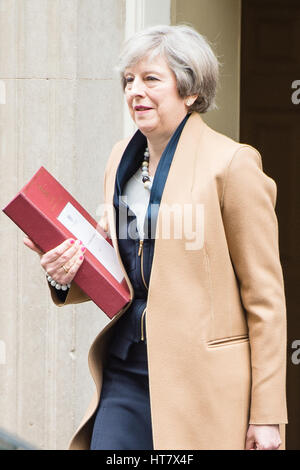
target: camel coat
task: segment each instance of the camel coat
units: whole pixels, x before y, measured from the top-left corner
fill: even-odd
[[[278,248],[278,226],[275,212],[276,194],[276,183],[263,172],[260,154],[251,146],[238,143],[208,127],[198,113],[193,113],[183,129],[169,172],[163,192],[157,221],[155,246],[148,295],[146,322],[150,401],[154,449],[244,449],[248,424],[275,424],[287,422],[285,387],[286,365],[286,308],[283,277]],[[84,418],[70,444],[70,449],[89,449],[94,415],[100,398],[103,366],[108,342],[115,323],[126,311],[130,303],[99,333],[90,349],[88,363],[97,389]],[[194,217],[193,227],[184,230],[180,239],[171,233],[168,240],[161,230],[164,217],[171,216],[171,229],[176,222],[170,208],[174,203],[179,207],[202,207],[202,217]],[[113,149],[105,171],[104,191],[106,203],[112,205],[116,171],[128,141],[120,141]],[[73,282],[64,304],[60,303],[51,290],[53,301],[59,306],[90,300]],[[107,212],[110,234],[120,262],[115,222],[112,212]],[[125,270],[124,274],[133,297],[133,290]],[[284,424],[280,428],[284,449]],[[193,235],[199,240],[203,243],[193,242]]]

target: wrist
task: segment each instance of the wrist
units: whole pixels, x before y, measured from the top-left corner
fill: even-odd
[[[66,291],[71,287],[71,283],[65,284],[61,284],[56,281],[46,272],[46,278],[50,285],[58,290]]]

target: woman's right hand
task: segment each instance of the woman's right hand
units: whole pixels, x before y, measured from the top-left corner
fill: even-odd
[[[37,252],[40,257],[40,262],[43,269],[59,284],[67,284],[71,283],[84,259],[85,248],[80,240],[68,239],[48,252],[44,253],[26,236],[23,241],[25,245],[34,251]],[[63,266],[69,271],[67,273],[63,267]]]

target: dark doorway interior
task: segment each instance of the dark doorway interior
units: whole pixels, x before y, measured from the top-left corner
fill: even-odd
[[[262,153],[264,171],[275,180],[278,189],[276,211],[279,223],[279,238],[281,259],[285,281],[288,321],[287,376],[287,390],[289,423],[287,427],[286,449],[300,449],[300,362],[300,334],[300,278],[298,272],[300,261],[300,227],[299,220],[300,198],[300,109],[300,93],[296,91],[300,81],[300,0],[242,0],[241,82],[241,126],[240,141],[251,144]]]

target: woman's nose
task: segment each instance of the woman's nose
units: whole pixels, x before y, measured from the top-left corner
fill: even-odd
[[[142,80],[135,79],[131,82],[130,91],[129,89],[131,96],[144,96],[145,94],[145,86]]]

